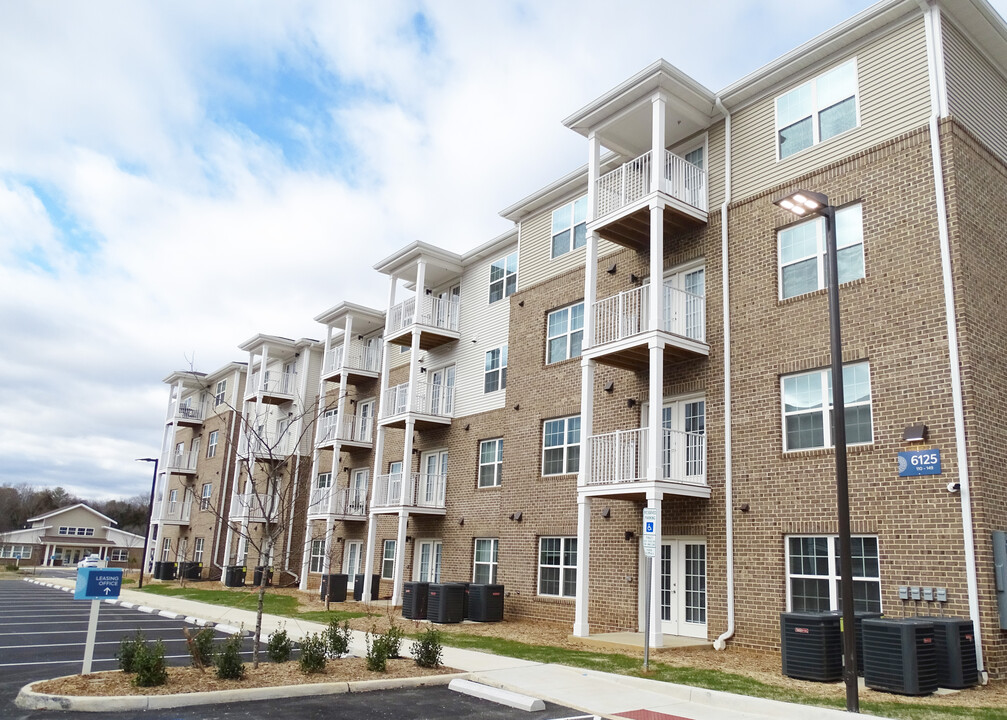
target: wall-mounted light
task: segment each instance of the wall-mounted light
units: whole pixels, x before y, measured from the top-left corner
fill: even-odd
[[[519,411],[520,409],[520,404],[516,404],[512,407],[515,411]]]
[[[611,263],[608,267],[606,271],[609,274],[615,274],[615,273],[617,269],[617,264],[615,263]]]
[[[750,508],[750,507],[749,503],[742,503],[739,508],[741,512],[745,513],[749,512]]]
[[[359,340],[363,340],[363,335],[359,334],[358,333],[357,339]]]
[[[634,531],[630,530],[626,530],[628,531],[625,531],[624,536],[626,541],[630,541],[634,539],[635,535]]]
[[[432,294],[432,289],[428,288],[425,290],[425,294],[429,296],[430,295]]]
[[[518,511],[511,514],[508,518],[516,522],[521,522],[523,517],[523,511]]]
[[[355,405],[357,404],[357,400],[355,398],[351,398],[349,401],[351,405]]]
[[[610,517],[611,513],[610,507],[605,507],[601,512],[601,517],[606,519]]]
[[[465,518],[463,517],[462,516],[459,520],[458,524],[461,526],[464,526],[465,522]]]
[[[464,429],[467,433],[470,429],[470,424],[466,424],[464,428]]]
[[[928,429],[926,425],[921,423],[906,427],[903,433],[903,440],[906,442],[922,442],[927,439]]]
[[[614,392],[614,381],[609,380],[611,381],[606,382],[603,388],[605,392],[610,393]]]
[[[411,536],[406,536],[405,540],[408,544],[409,543],[413,542],[413,537]]]
[[[526,301],[522,300],[517,303],[519,307],[524,307]]]
[[[639,276],[638,276],[634,273],[630,273],[630,282],[634,284],[638,283],[640,280]]]
[[[349,475],[351,471],[351,468],[349,467],[345,467],[344,469],[345,473]]]
[[[428,370],[424,367],[420,367],[419,369],[420,373],[426,373],[427,371]]]
[[[634,398],[627,398],[626,400],[626,404],[628,408],[632,408],[636,406],[637,402],[638,401]]]

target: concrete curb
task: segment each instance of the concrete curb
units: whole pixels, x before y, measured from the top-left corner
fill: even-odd
[[[545,703],[540,699],[519,693],[471,681],[471,680],[458,678],[449,682],[449,688],[453,691],[473,697],[486,700],[528,712],[540,711],[545,709]]]
[[[394,678],[348,682],[314,683],[258,688],[241,688],[216,691],[143,696],[70,696],[39,693],[32,690],[32,686],[42,681],[36,681],[21,688],[15,701],[17,707],[28,710],[51,710],[89,712],[141,711],[260,700],[280,699],[321,695],[330,695],[449,684],[452,680],[467,678],[469,673],[450,674],[407,678]]]

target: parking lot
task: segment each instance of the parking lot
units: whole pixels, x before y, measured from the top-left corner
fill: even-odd
[[[74,600],[72,593],[16,580],[0,580],[0,717],[39,720],[98,717],[91,713],[39,712],[19,710],[13,703],[19,689],[28,682],[81,672],[90,606],[90,601]],[[443,686],[304,698],[238,703],[159,711],[115,713],[108,716],[123,720],[171,719],[178,720],[253,718],[331,718],[336,708],[340,716],[364,720],[390,718],[398,720],[449,718],[453,720],[527,718],[531,720],[582,717],[578,712],[549,704],[544,712],[526,713],[454,693]],[[165,643],[167,661],[175,666],[189,663],[182,629],[188,625],[183,621],[102,602],[94,654],[93,671],[117,669],[116,655],[121,638],[139,629],[151,640],[161,639]],[[251,640],[246,637],[243,654],[248,661],[251,655]],[[227,635],[218,633],[218,642]]]

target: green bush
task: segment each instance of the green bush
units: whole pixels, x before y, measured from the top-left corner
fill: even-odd
[[[11,572],[18,572],[19,568],[19,566],[15,564],[6,564],[5,567],[6,571]]]
[[[214,653],[214,644],[213,644],[215,633],[213,629],[209,628],[204,628],[193,636],[187,646],[191,659],[191,663],[193,667],[204,667],[212,664]]]
[[[269,635],[267,645],[267,654],[270,660],[277,663],[283,663],[290,659],[293,644],[288,635],[285,628],[281,627]]]
[[[434,628],[430,627],[418,637],[411,647],[411,651],[417,665],[421,667],[430,668],[435,668],[440,666],[442,659],[442,645],[440,637],[440,632]]]
[[[367,648],[366,663],[368,670],[380,672],[385,672],[388,658],[398,658],[399,646],[404,635],[399,628],[392,626],[385,633],[379,634],[369,631],[366,637]]]
[[[234,679],[238,680],[244,678],[245,668],[240,655],[243,637],[241,633],[237,633],[225,641],[214,659],[217,677],[221,679]]]
[[[401,643],[405,636],[404,631],[393,623],[382,636],[385,640],[387,653],[387,658],[401,658],[400,649]]]
[[[133,681],[136,686],[143,687],[150,687],[164,685],[167,681],[167,674],[164,657],[165,653],[163,642],[159,639],[152,645],[145,643],[138,646],[133,660],[133,665],[136,675]]]
[[[137,630],[133,636],[124,636],[120,642],[120,646],[117,656],[119,663],[119,667],[123,672],[128,673],[135,672],[135,660],[138,649],[144,646],[146,642],[145,638],[142,632]]]
[[[312,634],[305,637],[301,643],[301,651],[299,661],[301,671],[307,674],[318,673],[324,671],[326,664],[327,641],[321,634]]]
[[[348,622],[344,621],[341,627],[337,618],[330,621],[325,633],[325,638],[329,657],[338,658],[348,653],[351,636],[351,632]]]

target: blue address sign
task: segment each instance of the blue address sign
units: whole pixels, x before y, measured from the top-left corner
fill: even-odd
[[[935,448],[926,450],[902,452],[898,453],[899,477],[911,477],[929,475],[941,475],[941,465],[940,450]]]

